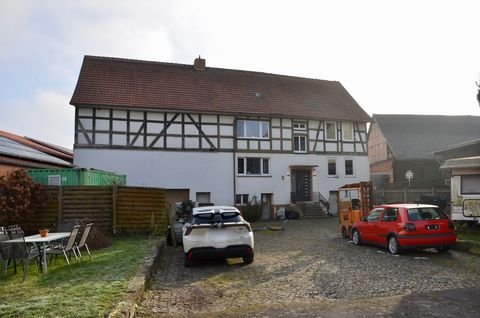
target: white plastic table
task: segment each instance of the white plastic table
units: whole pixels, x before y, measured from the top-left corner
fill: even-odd
[[[49,243],[58,240],[69,237],[71,232],[56,232],[52,233],[48,233],[48,236],[42,237],[38,234],[24,237],[26,243],[42,244],[42,254],[43,271],[45,274],[48,272],[47,263],[46,251]],[[4,243],[24,243],[22,238],[15,239],[4,241]]]

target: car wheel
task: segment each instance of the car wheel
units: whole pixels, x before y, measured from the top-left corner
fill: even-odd
[[[247,264],[251,264],[254,260],[254,255],[252,251],[252,254],[248,256],[244,257],[242,257],[244,263]]]
[[[184,265],[185,267],[189,267],[193,266],[194,262],[189,258],[188,253],[185,253],[184,256]]]
[[[342,236],[343,238],[347,238],[347,233],[346,228],[342,226],[341,230]]]
[[[436,248],[438,252],[446,252],[450,250],[450,246],[443,246]]]
[[[355,245],[359,245],[361,244],[361,240],[359,231],[357,230],[353,230],[352,235],[352,240]]]
[[[390,253],[394,255],[398,254],[400,251],[400,246],[398,242],[398,241],[395,236],[390,236],[392,237],[389,237],[387,246]]]

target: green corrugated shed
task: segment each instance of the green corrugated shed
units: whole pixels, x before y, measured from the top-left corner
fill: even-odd
[[[34,182],[40,183],[46,185],[77,186],[101,186],[117,184],[118,185],[126,185],[126,175],[121,175],[105,171],[89,169],[33,169],[28,171],[28,173],[32,178]]]

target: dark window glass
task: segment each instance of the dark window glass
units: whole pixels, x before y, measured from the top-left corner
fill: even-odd
[[[328,175],[333,176],[337,175],[336,170],[336,161],[334,160],[329,160],[328,163]]]
[[[345,160],[345,174],[348,175],[353,175],[353,160]]]
[[[245,173],[244,166],[244,158],[238,158],[237,163],[238,170],[238,174],[243,174]]]
[[[392,222],[397,220],[398,213],[398,209],[396,208],[390,208],[386,209],[382,217],[382,221],[387,222]]]
[[[263,160],[262,158],[263,164],[263,168],[262,166],[263,172],[263,174],[269,174],[269,159],[264,158]]]
[[[247,174],[261,174],[261,170],[260,167],[261,163],[260,158],[247,158]]]
[[[447,219],[447,216],[440,211],[439,209],[435,208],[411,208],[413,209],[408,209],[408,219],[409,221],[430,220]]]

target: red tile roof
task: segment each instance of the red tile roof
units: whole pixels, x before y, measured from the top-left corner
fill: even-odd
[[[197,71],[190,65],[124,59],[105,57],[85,56],[76,87],[70,103],[78,107],[87,106],[126,107],[133,108],[153,108],[163,110],[171,110],[270,116],[283,116],[307,118],[370,121],[370,117],[359,105],[339,82],[254,72],[206,67],[206,71]]]

